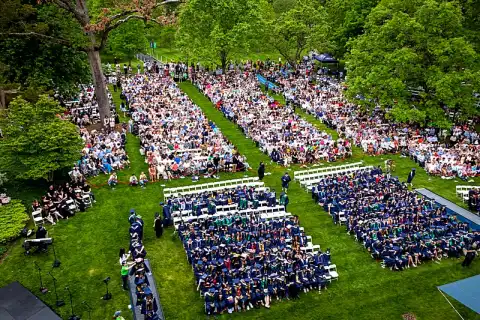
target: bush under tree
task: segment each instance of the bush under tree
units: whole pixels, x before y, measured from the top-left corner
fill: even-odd
[[[29,217],[26,213],[26,209],[20,200],[12,200],[9,204],[0,206],[0,244],[3,244],[9,241],[13,240],[19,236],[21,231],[25,226],[29,219]]]
[[[0,126],[3,132],[4,139],[0,139],[0,166],[12,179],[37,179],[44,178],[51,182],[55,171],[71,167],[79,159],[83,143],[76,126],[69,121],[61,119],[59,115],[64,113],[64,109],[54,100],[44,95],[34,104],[28,102],[21,97],[12,101],[8,109],[4,110],[0,114]]]

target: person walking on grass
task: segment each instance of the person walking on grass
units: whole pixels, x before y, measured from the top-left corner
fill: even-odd
[[[285,172],[281,179],[282,186],[282,190],[286,193],[288,192],[289,184],[289,183],[291,180],[290,176],[289,176],[288,172]]]
[[[158,238],[160,238],[162,236],[163,232],[163,221],[159,213],[157,211],[155,214],[154,227],[157,239]]]
[[[258,170],[258,177],[260,181],[262,181],[265,175],[265,166],[263,162],[260,162],[260,164]]]

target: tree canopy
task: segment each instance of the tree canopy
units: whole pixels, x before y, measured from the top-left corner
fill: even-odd
[[[145,34],[145,25],[143,21],[135,20],[131,20],[115,29],[112,33],[109,38],[108,43],[112,50],[117,53],[120,53],[122,58],[126,58],[130,63],[137,53],[144,53],[147,45],[148,47],[148,41]]]
[[[474,94],[480,92],[479,81],[480,77],[477,53],[463,34],[463,19],[461,10],[457,3],[437,0],[383,0],[372,11],[367,19],[365,33],[350,42],[351,52],[347,55],[348,87],[347,96],[363,105],[371,105],[378,104],[385,107],[393,108],[390,115],[399,121],[412,121],[422,123],[432,120],[444,126],[448,125],[445,110],[454,111],[459,118],[465,119],[479,113],[475,106],[476,101]]]
[[[51,180],[55,171],[60,169],[72,167],[75,162],[80,158],[80,152],[83,147],[83,143],[78,133],[76,126],[67,120],[63,120],[58,116],[65,111],[57,102],[43,94],[35,104],[28,102],[20,97],[11,102],[8,109],[2,110],[0,117],[0,127],[3,133],[3,137],[0,141],[0,167],[11,177],[17,179],[43,179]]]
[[[35,37],[30,38],[18,37],[0,38],[0,62],[4,67],[0,69],[0,81],[5,85],[13,84],[13,87],[20,87],[20,91],[33,90],[37,92],[56,90],[63,94],[75,90],[79,83],[90,82],[88,66],[85,53],[77,51],[73,48],[65,46],[57,42],[49,41]],[[32,1],[18,0],[4,0],[0,5],[0,30],[4,32],[21,33],[34,32],[46,37],[70,38],[75,42],[79,42],[83,36],[78,34],[80,30],[73,22],[71,18],[67,16],[58,8],[50,5],[42,6],[31,5]]]
[[[323,51],[327,49],[329,44],[328,40],[329,26],[325,9],[315,1],[311,0],[297,0],[293,8],[283,13],[276,19],[271,22],[271,27],[270,40],[274,48],[288,61],[291,66],[295,66],[306,51],[315,49]]]
[[[224,70],[228,61],[241,51],[244,53],[249,51],[252,45],[264,37],[266,20],[273,12],[266,9],[271,6],[264,0],[190,0],[180,9],[178,38],[185,52],[190,56],[215,63],[219,62]]]

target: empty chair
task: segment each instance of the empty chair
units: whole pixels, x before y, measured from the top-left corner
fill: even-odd
[[[44,219],[43,219],[41,210],[37,210],[32,212],[32,218],[34,222],[35,226],[42,225],[44,224]]]

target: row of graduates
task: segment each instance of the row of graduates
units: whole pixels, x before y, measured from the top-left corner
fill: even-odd
[[[169,217],[184,211],[191,211],[193,215],[199,216],[206,213],[210,215],[217,213],[217,206],[223,206],[237,204],[237,210],[244,210],[249,208],[256,209],[261,205],[265,205],[269,207],[274,207],[278,204],[285,206],[285,210],[289,202],[288,195],[284,192],[281,193],[279,201],[277,201],[275,190],[265,191],[261,190],[257,190],[253,187],[239,186],[231,190],[206,192],[193,195],[180,195],[174,198],[168,199],[166,203],[160,203],[163,207],[163,217]]]
[[[300,248],[308,245],[308,240],[303,230],[299,226],[298,217],[293,216],[287,219],[265,221],[252,213],[249,217],[238,215],[222,218],[210,218],[200,222],[186,223],[182,222],[178,229],[179,236],[183,243],[189,262],[193,267],[198,289],[205,299],[205,310],[207,314],[238,311],[261,306],[269,307],[271,299],[296,298],[300,290],[306,291],[325,288],[330,276],[324,267],[330,264],[330,254],[319,252],[307,253]]]
[[[148,276],[151,276],[151,272],[145,262],[145,258],[147,253],[142,242],[144,229],[144,222],[141,216],[136,214],[135,210],[131,209],[128,219],[130,224],[129,232],[130,236],[130,248],[129,255],[121,255],[120,260],[122,264],[122,277],[124,281],[124,289],[129,289],[125,287],[125,281],[128,281],[128,277],[134,277],[136,300],[135,307],[140,308],[141,312],[144,316],[144,320],[159,320],[158,312],[158,304],[156,299],[153,294]],[[127,262],[130,253],[133,259],[132,263]]]
[[[446,207],[437,205],[432,201],[424,197],[420,197],[413,191],[409,191],[405,184],[401,183],[397,178],[382,174],[379,169],[368,169],[343,175],[331,176],[321,180],[317,185],[312,188],[312,197],[331,214],[335,222],[341,222],[342,216],[348,232],[354,235],[356,240],[362,242],[374,259],[383,260],[383,266],[395,270],[401,270],[411,267],[415,267],[423,262],[434,260],[439,261],[444,257],[453,257],[458,258],[462,253],[463,249],[480,240],[479,232],[471,232],[469,224],[457,220],[456,216],[448,214]]]

